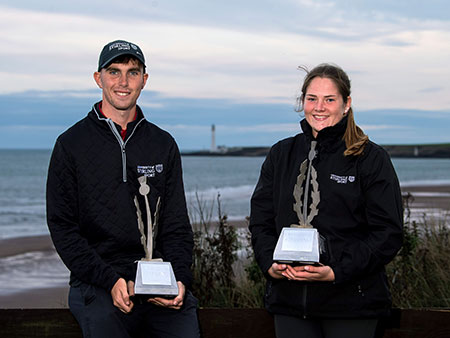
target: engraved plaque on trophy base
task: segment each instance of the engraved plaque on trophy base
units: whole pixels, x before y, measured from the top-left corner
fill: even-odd
[[[135,294],[141,294],[160,297],[173,298],[178,295],[178,287],[172,267],[170,262],[154,261],[138,261],[137,271],[135,285]]]
[[[320,255],[319,240],[319,234],[316,228],[300,228],[287,227],[283,228],[278,240],[273,256],[273,260],[278,263],[297,264],[306,264],[310,265],[319,264]]]

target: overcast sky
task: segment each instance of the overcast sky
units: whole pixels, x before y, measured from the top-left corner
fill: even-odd
[[[3,120],[0,130],[4,140],[0,148],[51,148],[57,135],[86,114],[101,95],[92,78],[101,48],[108,42],[117,39],[125,39],[136,43],[142,48],[146,57],[150,78],[139,102],[148,118],[173,134],[182,149],[209,148],[211,124],[216,124],[217,143],[230,146],[270,145],[299,131],[298,123],[301,118],[292,108],[304,74],[296,69],[299,64],[310,68],[322,62],[336,63],[347,71],[352,81],[352,98],[357,121],[376,143],[433,143],[450,142],[450,7],[446,0],[389,0],[367,1],[349,0],[335,1],[315,0],[183,1],[177,0],[129,1],[18,1],[0,0],[0,115]]]

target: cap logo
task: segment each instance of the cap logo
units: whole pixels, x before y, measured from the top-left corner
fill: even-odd
[[[119,42],[112,44],[109,48],[110,52],[112,49],[125,50],[130,50],[130,44],[128,43]],[[136,49],[136,46],[133,46],[133,49]]]

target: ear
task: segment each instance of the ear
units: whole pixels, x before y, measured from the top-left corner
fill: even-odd
[[[148,73],[145,73],[143,76],[143,81],[141,89],[145,89],[144,88],[147,82],[149,76]]]
[[[103,89],[102,84],[101,77],[101,73],[99,72],[94,72],[93,76],[95,81],[97,84],[99,88]]]
[[[352,103],[352,99],[351,96],[348,96],[347,98],[347,102],[345,106],[345,112],[347,112],[350,108]]]

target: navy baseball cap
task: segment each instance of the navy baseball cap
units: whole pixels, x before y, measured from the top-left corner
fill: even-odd
[[[124,55],[128,55],[132,56],[136,58],[145,66],[145,59],[143,54],[140,48],[135,44],[122,40],[117,40],[112,42],[111,42],[104,46],[101,53],[99,58],[98,71],[99,71],[103,68],[109,64],[115,59],[120,56]]]

